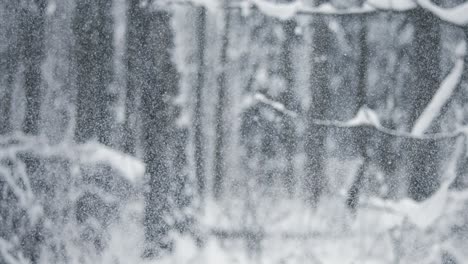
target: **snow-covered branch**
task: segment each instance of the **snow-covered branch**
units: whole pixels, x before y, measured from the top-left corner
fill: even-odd
[[[442,82],[438,90],[428,105],[420,116],[417,120],[411,132],[413,135],[420,136],[428,129],[433,121],[439,114],[445,104],[446,104],[461,81],[464,70],[464,59],[466,51],[466,42],[461,42],[456,49],[456,53],[457,59],[454,66],[451,71],[447,76]]]
[[[18,185],[18,181],[11,172],[6,169],[2,167],[0,167],[0,174],[7,184],[7,185],[18,200],[20,205],[24,208],[28,208],[32,202],[33,200],[33,196],[32,192],[30,188],[28,188],[28,184],[24,184],[26,188],[21,188],[19,184]],[[23,182],[24,182],[24,177],[19,176]]]
[[[264,0],[252,0],[251,2],[263,13],[269,16],[275,17],[283,20],[287,20],[293,18],[302,7],[302,2],[298,1],[287,3],[276,3]]]
[[[305,4],[301,0],[285,3],[278,3],[266,0],[245,0],[241,1],[234,1],[227,6],[232,9],[242,9],[244,14],[248,14],[250,9],[254,7],[261,11],[265,15],[283,20],[291,19],[298,15],[350,15],[369,14],[383,11],[398,12],[405,12],[417,8],[419,6],[430,11],[444,21],[460,26],[464,26],[468,25],[468,2],[452,8],[442,8],[436,5],[430,0],[367,0],[360,6],[345,8],[338,8],[329,3],[325,3],[318,6],[310,6]],[[159,5],[187,5],[204,6],[208,11],[215,12],[221,8],[219,1],[213,0],[183,0],[179,1],[162,1]]]
[[[44,139],[26,136],[22,134],[18,134],[0,139],[0,159],[5,158],[15,159],[16,153],[25,152],[29,152],[35,155],[44,157],[51,156],[60,156],[77,161],[81,165],[106,164],[120,172],[122,176],[132,183],[134,183],[143,178],[145,170],[145,165],[141,160],[96,142],[89,142],[85,144],[77,145],[67,143],[53,146],[49,145]],[[29,180],[23,163],[17,163],[15,171],[18,175],[13,175],[9,178],[16,176],[29,188]],[[8,171],[0,166],[0,175],[7,173]],[[72,149],[75,151],[70,151]]]
[[[355,117],[347,121],[327,120],[316,119],[312,120],[315,124],[325,126],[347,128],[365,126],[369,127],[381,133],[386,134],[392,136],[405,138],[424,139],[432,139],[437,140],[441,139],[454,138],[458,137],[460,135],[468,133],[468,127],[463,127],[458,129],[453,132],[449,133],[435,133],[431,134],[415,135],[411,133],[392,129],[388,129],[381,125],[377,114],[373,110],[368,108],[364,106],[364,107],[359,110]]]
[[[295,118],[297,117],[297,113],[288,109],[281,103],[268,98],[264,95],[260,93],[256,93],[253,98],[254,100],[262,103],[269,106],[279,112],[291,117]]]
[[[30,263],[29,261],[25,259],[21,253],[18,253],[18,256],[13,256],[15,255],[10,252],[14,247],[11,242],[8,241],[1,238],[0,239],[0,258],[2,258],[6,263],[7,264],[26,264]]]
[[[369,13],[377,11],[378,10],[371,5],[365,4],[359,7],[352,7],[344,9],[340,9],[335,7],[330,3],[324,3],[320,5],[315,7],[306,5],[301,1],[298,0],[293,2],[287,3],[275,3],[270,1],[264,0],[251,0],[251,4],[257,8],[264,14],[268,16],[277,18],[282,20],[286,20],[294,18],[294,16],[299,15],[313,14],[334,15],[358,14]]]
[[[244,14],[248,14],[250,10],[255,7],[256,8],[265,15],[283,20],[291,19],[298,15],[346,15],[367,14],[374,13],[378,11],[395,11],[397,12],[408,11],[416,6],[412,0],[369,0],[360,6],[345,8],[337,8],[330,3],[326,3],[316,6],[310,6],[303,3],[303,1],[299,0],[287,3],[280,3],[264,0],[244,0],[230,3],[229,8],[234,9],[242,9]],[[184,0],[180,1],[172,1],[168,4],[177,5],[190,5],[203,6],[208,10],[214,12],[218,8],[222,8],[217,2],[216,0]]]
[[[441,19],[447,22],[460,26],[468,26],[468,2],[464,3],[452,8],[444,8],[440,7],[435,4],[430,0],[416,0],[418,5],[425,9],[429,11]]]
[[[28,213],[29,218],[33,224],[39,219],[43,212],[41,206],[36,202],[26,170],[25,164],[17,160],[15,162],[15,166],[11,171],[3,167],[0,167],[0,176],[4,179],[7,184],[7,186],[15,196],[18,200],[18,205]]]
[[[323,126],[345,128],[368,127],[381,133],[396,137],[419,139],[427,139],[438,140],[451,138],[455,138],[463,134],[468,134],[468,127],[461,127],[453,132],[447,133],[418,134],[386,128],[387,127],[382,126],[377,113],[366,106],[363,106],[353,118],[345,121],[335,120],[315,119],[311,120],[314,124]],[[300,118],[297,113],[286,108],[282,103],[268,98],[264,95],[260,93],[256,93],[255,95],[247,97],[242,108],[246,108],[252,106],[256,101],[264,104],[285,115],[295,118]]]
[[[129,182],[136,183],[143,178],[145,171],[145,164],[138,159],[130,155],[121,152],[99,143],[94,142],[90,142],[85,144],[77,146],[78,152],[79,150],[80,163],[85,164],[105,164],[110,166],[120,172],[122,176],[126,178]]]

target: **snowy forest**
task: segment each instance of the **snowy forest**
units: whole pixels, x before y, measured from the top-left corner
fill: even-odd
[[[354,263],[397,264],[468,264],[468,66],[468,1],[462,0],[0,0],[0,264],[162,264],[350,264]]]

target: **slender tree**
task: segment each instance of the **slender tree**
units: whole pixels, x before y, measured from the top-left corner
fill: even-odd
[[[280,74],[285,81],[285,90],[281,95],[281,100],[288,110],[298,111],[297,99],[294,92],[295,84],[295,75],[293,67],[293,57],[294,41],[296,38],[295,31],[297,24],[295,20],[291,19],[283,22],[282,26],[285,37],[281,47],[281,65]],[[286,150],[286,172],[282,174],[284,184],[289,195],[293,195],[295,183],[294,166],[294,158],[296,150],[297,141],[295,124],[291,117],[285,115],[282,120],[282,125],[281,138]]]
[[[78,91],[77,96],[77,106],[75,140],[78,142],[84,142],[96,137],[100,143],[109,144],[110,122],[109,104],[111,100],[108,87],[112,79],[113,37],[113,25],[111,8],[112,4],[112,0],[77,0],[75,14],[73,21],[73,31],[75,38],[76,82]]]
[[[196,22],[196,60],[198,64],[195,92],[195,100],[194,133],[195,155],[195,171],[199,194],[202,201],[205,195],[206,183],[205,153],[204,148],[203,121],[203,90],[205,83],[206,66],[205,63],[206,33],[206,11],[205,7],[197,7]]]
[[[6,49],[0,53],[0,69],[1,75],[0,79],[3,91],[4,92],[0,92],[0,98],[1,102],[0,107],[0,135],[10,133],[12,129],[11,122],[13,85],[18,68],[20,51],[19,53],[18,13],[19,9],[17,4],[11,1],[2,2],[3,13],[6,16],[2,18],[3,28],[2,33],[4,33],[2,41],[6,41]]]
[[[369,140],[371,130],[367,127],[361,127],[357,129],[356,138],[359,153],[363,160],[363,161],[351,186],[348,192],[347,203],[348,208],[354,213],[359,199],[359,194],[362,190],[366,171],[370,163],[370,157],[367,152],[368,138]],[[360,56],[358,74],[358,110],[367,105],[367,73],[369,56],[367,38],[367,17],[363,16],[360,17],[361,29],[359,35]]]
[[[169,158],[173,141],[177,140],[173,134],[174,116],[171,105],[171,99],[178,86],[178,74],[171,57],[171,51],[173,47],[173,35],[171,25],[171,14],[164,10],[153,10],[148,6],[143,5],[141,0],[130,0],[128,9],[127,60],[128,96],[131,96],[126,100],[136,100],[135,91],[141,89],[142,142],[144,153],[144,159],[149,177],[149,190],[145,195],[145,216],[144,220],[146,240],[150,245],[145,254],[149,257],[157,253],[157,249],[166,248],[170,245],[167,236],[170,226],[166,219],[171,212],[170,201],[171,170]]]
[[[136,136],[137,117],[138,111],[137,106],[140,99],[138,94],[141,94],[141,88],[145,82],[143,68],[147,59],[151,54],[148,48],[147,37],[150,30],[150,21],[147,9],[149,7],[142,7],[140,1],[133,1],[129,1],[126,37],[126,67],[127,72],[126,79],[125,116],[124,133],[124,152],[131,154],[135,154],[136,150]]]
[[[224,1],[224,30],[222,38],[222,42],[220,58],[220,72],[217,77],[218,91],[218,99],[216,109],[216,127],[214,171],[214,176],[213,191],[215,198],[219,198],[222,194],[223,184],[226,172],[225,163],[226,163],[225,150],[225,142],[227,135],[225,125],[225,108],[227,103],[226,96],[227,84],[226,73],[228,62],[228,58],[227,54],[229,46],[229,36],[231,20],[231,11],[227,7],[228,1]]]
[[[440,52],[441,48],[440,33],[441,35],[440,23],[435,17],[428,12],[420,8],[416,8],[410,15],[414,28],[414,52],[410,67],[415,76],[414,85],[409,89],[406,95],[409,104],[408,117],[409,130],[413,126],[415,122],[434,95],[438,88],[440,83]],[[436,141],[432,140],[408,140],[402,143],[408,148],[409,161],[408,168],[409,182],[408,191],[408,195],[415,200],[423,200],[434,192],[437,187],[439,181],[438,176],[437,148]]]
[[[0,134],[11,132],[11,126],[10,119],[12,114],[11,109],[13,85],[19,64],[24,68],[21,77],[24,81],[25,103],[25,115],[21,130],[26,134],[31,135],[39,135],[39,123],[41,100],[42,70],[41,70],[45,52],[44,44],[45,34],[45,22],[46,18],[45,13],[47,2],[46,0],[31,0],[18,3],[7,3],[5,6],[10,13],[13,19],[7,22],[8,27],[7,31],[8,35],[12,36],[11,41],[7,46],[7,50],[8,54],[4,57],[6,66],[6,89],[2,103],[0,115],[6,115],[1,117]],[[42,227],[39,223],[22,225],[19,219],[14,223],[24,230],[19,230],[18,238],[21,240],[21,250],[23,254],[30,263],[38,263],[42,236]],[[32,178],[37,169],[39,164],[37,158],[32,157],[31,153],[25,153],[24,158],[27,173]],[[23,212],[18,215],[22,218],[28,217]]]
[[[312,41],[312,48],[311,61],[312,65],[311,80],[311,102],[307,113],[308,123],[306,135],[305,151],[307,159],[305,185],[308,196],[307,198],[311,204],[316,205],[327,184],[327,179],[325,173],[324,166],[326,151],[325,141],[327,130],[325,126],[316,125],[313,119],[325,119],[326,110],[329,106],[330,93],[329,88],[330,64],[329,60],[331,33],[327,24],[326,18],[318,16],[313,18],[312,25],[313,30]]]
[[[25,68],[24,75],[24,83],[26,102],[26,111],[23,126],[23,131],[27,134],[37,135],[39,131],[39,124],[41,97],[41,68],[45,53],[44,49],[45,11],[47,0],[35,0],[23,7],[20,11],[19,28],[21,32],[20,42],[21,52],[21,59]]]

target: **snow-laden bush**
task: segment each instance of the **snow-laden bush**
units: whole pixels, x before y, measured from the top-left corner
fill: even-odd
[[[95,257],[99,256],[108,246],[109,226],[119,220],[121,208],[130,200],[135,197],[144,173],[144,164],[137,159],[126,155],[98,143],[89,143],[84,145],[64,144],[52,146],[40,138],[18,135],[0,140],[0,256],[8,263],[97,263]]]

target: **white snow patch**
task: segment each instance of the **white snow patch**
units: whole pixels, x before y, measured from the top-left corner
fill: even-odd
[[[443,213],[447,201],[448,195],[448,188],[451,183],[444,182],[443,184],[435,194],[426,200],[418,203],[413,200],[406,198],[401,200],[397,202],[392,202],[388,201],[387,206],[397,212],[407,217],[410,222],[422,230],[425,230],[436,222]]]
[[[240,110],[238,110],[238,114],[243,112],[244,110],[249,108],[255,104],[255,100],[254,100],[253,96],[249,95],[247,95],[243,97],[240,103]]]
[[[197,256],[198,250],[195,243],[192,238],[185,236],[178,235],[174,235],[174,257],[175,263],[192,263],[195,257]]]
[[[325,3],[324,3],[318,6],[317,9],[318,10],[325,13],[332,13],[337,11],[337,9],[329,2]]]
[[[190,113],[187,112],[189,111],[185,111],[181,113],[176,120],[176,126],[180,128],[186,128],[190,127],[191,121],[191,117]]]
[[[289,110],[281,103],[268,98],[264,95],[260,93],[256,93],[254,96],[254,99],[259,102],[261,102],[272,107],[274,109],[284,114],[292,117],[296,117],[298,115],[293,111]]]
[[[136,158],[118,151],[99,143],[94,142],[90,142],[79,146],[78,147],[81,154],[80,156],[81,162],[91,164],[106,164],[117,170],[128,180],[133,183],[136,183],[138,180],[143,178],[145,171],[145,166],[143,162]]]
[[[431,197],[421,202],[417,202],[411,199],[407,198],[395,202],[378,198],[372,199],[372,204],[376,206],[404,216],[413,224],[422,230],[425,230],[431,226],[444,214],[449,196],[449,187],[455,179],[456,177],[457,162],[459,158],[463,153],[463,137],[459,137],[455,144],[455,150],[446,168],[444,178],[445,178],[440,187]]]
[[[207,243],[204,250],[202,254],[203,254],[204,263],[229,263],[231,262],[224,251],[220,246],[218,241],[215,240],[217,239],[210,239]]]
[[[359,110],[357,114],[352,119],[347,121],[346,125],[351,127],[356,126],[367,125],[376,127],[380,127],[380,122],[377,114],[371,109],[366,106],[362,106]]]
[[[355,6],[347,8],[344,8],[340,9],[335,7],[332,3],[328,2],[315,7],[311,7],[305,6],[300,10],[297,11],[300,12],[308,13],[329,14],[359,14],[371,12],[375,11],[375,9],[372,5],[365,4],[362,6]]]
[[[57,8],[57,5],[55,1],[50,1],[48,5],[47,4],[46,13],[48,16],[52,16],[55,12]]]
[[[366,0],[366,4],[371,6],[377,9],[386,10],[400,11],[404,11],[416,8],[417,5],[414,0]]]
[[[12,264],[26,264],[30,263],[27,259],[26,260],[22,254],[23,253],[17,253],[17,257],[9,251],[14,251],[14,245],[9,241],[3,240],[5,239],[0,238],[0,257],[2,257],[7,263]]]
[[[198,6],[202,6],[206,8],[209,12],[214,13],[218,12],[221,8],[221,2],[223,1],[211,0],[191,0],[194,4]]]
[[[261,12],[269,16],[275,17],[282,20],[287,20],[293,18],[301,7],[302,7],[302,3],[301,1],[297,1],[290,3],[274,3],[264,0],[252,0],[252,1],[258,8]]]
[[[419,5],[423,8],[428,10],[437,16],[441,19],[446,21],[460,26],[464,26],[468,25],[468,2],[464,3],[452,8],[442,8],[436,5],[430,0],[416,0]],[[380,1],[376,0],[374,1]]]
[[[422,230],[425,230],[436,222],[442,215],[446,205],[448,196],[448,188],[451,182],[444,182],[443,184],[435,194],[426,200],[419,203],[407,198],[401,200],[397,202],[387,202],[388,207],[402,214],[407,217],[410,222]]]
[[[377,233],[385,232],[397,227],[399,227],[403,224],[405,216],[401,214],[397,214],[390,210],[376,210],[373,208],[368,208],[362,207],[359,211],[355,222],[353,227],[356,229],[362,226],[372,226],[372,230]],[[385,209],[388,205],[388,202],[380,198],[371,197],[368,202],[373,207]]]

